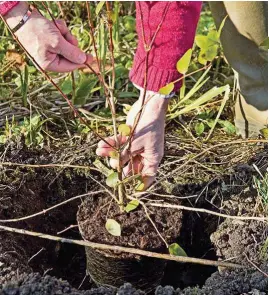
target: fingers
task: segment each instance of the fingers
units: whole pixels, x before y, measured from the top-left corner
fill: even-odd
[[[131,162],[131,159],[126,167],[124,167],[123,172],[124,177],[131,176],[129,175],[139,174],[141,173],[143,168],[142,157],[140,155],[136,155],[138,156],[133,157]]]
[[[103,157],[110,156],[109,153],[115,149],[111,148],[116,146],[116,144],[114,136],[104,139],[106,140],[106,142],[101,140],[101,141],[98,142],[98,146],[96,152],[97,155]],[[125,136],[118,135],[117,137],[119,142],[121,145],[125,143],[127,141],[127,137]]]
[[[151,164],[150,170],[147,165],[146,167],[144,164],[145,160],[140,155],[138,155],[133,158],[133,162],[132,164],[130,160],[128,164],[123,170],[123,173],[124,177],[129,177],[127,176],[138,174],[142,174],[142,180],[144,184],[143,190],[145,190],[149,188],[155,180],[155,175],[157,172],[158,165],[153,168]],[[150,172],[156,171],[150,175],[149,174],[148,176],[146,171],[152,171]]]
[[[80,64],[81,65],[85,63],[87,59],[87,56],[82,50],[70,43],[66,40],[63,38],[62,37],[57,48],[57,53],[64,57],[71,62],[76,64]],[[93,57],[91,55],[92,59],[93,61]]]
[[[130,152],[126,149],[124,149],[121,153],[121,166],[124,166],[130,159]],[[115,159],[111,158],[110,160],[110,164],[113,169],[117,169],[119,165],[119,163],[118,159]]]
[[[78,46],[78,42],[76,38],[71,34],[64,20],[60,19],[59,20],[55,20],[57,27],[60,31],[61,33],[67,41],[75,46]]]
[[[155,176],[157,174],[159,163],[158,157],[155,157],[150,155],[148,156],[144,156],[143,159],[143,167],[142,174],[148,176]]]
[[[62,57],[55,54],[52,54],[55,56],[51,59],[54,60],[48,64],[43,66],[44,70],[49,71],[57,72],[59,73],[70,72],[83,66],[72,62]]]

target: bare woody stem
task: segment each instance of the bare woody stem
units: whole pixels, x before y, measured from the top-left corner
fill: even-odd
[[[139,12],[141,21],[142,31],[142,35],[144,44],[144,48],[146,53],[145,60],[145,71],[144,76],[143,95],[141,104],[141,108],[136,116],[135,121],[133,126],[129,137],[125,145],[124,146],[128,145],[128,150],[130,154],[132,140],[136,129],[141,117],[142,112],[145,104],[146,94],[148,83],[148,71],[149,55],[157,35],[161,28],[171,3],[169,2],[167,3],[161,20],[149,44],[146,43],[145,33],[144,29],[143,20],[143,16],[141,8],[140,2],[138,2],[139,8]]]
[[[90,34],[93,44],[95,54],[97,62],[99,73],[101,73],[101,69],[100,62],[98,55],[97,47],[94,35],[94,26],[91,16],[91,12],[90,7],[88,1],[86,1],[86,6],[88,18],[88,22],[90,30]]]
[[[110,3],[106,0],[106,5],[108,21],[109,39],[109,46],[111,55],[112,73],[112,79],[110,87],[110,97],[111,111],[113,124],[115,143],[116,141],[116,146],[118,150],[118,169],[117,167],[119,182],[120,182],[118,186],[118,195],[119,199],[120,209],[123,213],[124,209],[124,202],[125,196],[124,189],[124,185],[122,182],[123,177],[122,172],[123,174],[121,159],[120,141],[119,140],[117,135],[116,114],[116,109],[114,97],[115,77],[116,79],[115,68],[114,48],[113,39],[113,22],[111,18],[111,12]]]
[[[68,98],[62,91],[58,86],[52,79],[43,69],[35,60],[31,55],[21,43],[17,37],[10,28],[6,21],[2,15],[0,15],[1,18],[10,32],[13,38],[20,46],[40,71],[45,77],[58,91],[64,99],[65,99],[69,106],[73,111],[76,117],[78,117],[82,123],[86,125],[98,138],[102,140],[106,143],[112,148],[115,149],[110,143],[105,140],[107,139],[104,138],[96,132],[80,114],[76,108]]]
[[[249,267],[238,264],[222,261],[217,261],[198,258],[189,257],[181,256],[176,256],[168,254],[162,254],[138,249],[129,247],[116,246],[96,243],[87,241],[69,239],[51,235],[45,234],[39,232],[35,232],[22,229],[14,228],[0,225],[0,230],[31,236],[37,237],[50,240],[57,241],[62,243],[66,243],[80,245],[86,247],[90,247],[95,249],[106,250],[112,250],[112,251],[128,253],[154,258],[174,261],[182,263],[192,263],[220,267],[218,266],[232,268],[246,269]]]

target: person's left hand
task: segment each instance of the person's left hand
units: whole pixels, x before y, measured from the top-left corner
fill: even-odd
[[[131,146],[130,153],[125,149],[122,153],[121,159],[122,165],[126,165],[123,170],[124,176],[132,175],[132,166],[130,160],[131,156],[133,160],[133,164],[134,174],[141,173],[144,183],[144,189],[146,189],[154,182],[158,167],[164,153],[164,140],[165,118],[167,109],[168,101],[156,94],[156,95],[147,101],[148,97],[147,95],[146,100],[147,102],[142,113],[138,124],[135,131]],[[142,91],[139,99],[131,108],[127,116],[126,124],[131,127],[134,125],[135,119],[137,114],[141,108],[142,100]],[[97,155],[105,157],[109,157],[110,153],[113,149],[108,144],[101,140],[96,151]],[[110,163],[112,168],[116,169],[119,161],[115,159],[110,159]],[[114,137],[105,138],[112,146],[116,146]],[[122,145],[127,141],[128,137],[118,135]]]

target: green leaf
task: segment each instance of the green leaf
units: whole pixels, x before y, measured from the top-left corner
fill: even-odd
[[[201,122],[200,122],[196,124],[195,127],[196,134],[199,136],[204,132],[205,127],[203,123]]]
[[[130,110],[132,106],[128,104],[121,104],[124,106],[123,111],[126,115],[127,115]]]
[[[64,94],[70,94],[72,91],[72,81],[69,79],[68,79],[64,81],[61,86],[61,90],[62,90]]]
[[[143,191],[145,187],[145,185],[141,176],[140,176],[138,180],[138,182],[135,188],[136,191]]]
[[[205,58],[207,61],[211,61],[217,56],[218,52],[219,45],[218,47],[218,45],[213,45],[209,47],[205,52]]]
[[[106,176],[108,176],[113,173],[113,170],[112,170],[107,167],[98,159],[96,159],[93,164],[96,167],[101,171],[101,173],[105,175]]]
[[[207,36],[208,40],[207,44],[208,46],[208,47],[219,44],[219,40],[218,33],[216,30],[211,30],[208,34]]]
[[[120,225],[116,220],[112,219],[108,219],[105,225],[106,230],[112,235],[115,236],[121,236],[121,227]]]
[[[100,12],[102,8],[105,3],[105,1],[101,1],[97,4],[96,9],[96,14],[97,16]]]
[[[224,94],[224,98],[223,96],[222,102],[217,115],[211,128],[206,139],[207,140],[208,140],[213,132],[216,125],[219,120],[221,114],[229,98],[230,91],[230,87],[229,85],[225,85],[223,89],[224,89],[225,93]]]
[[[236,128],[235,127],[231,122],[223,120],[220,120],[218,121],[221,126],[222,126],[224,131],[229,134],[234,134],[236,132]]]
[[[174,84],[172,83],[170,83],[165,86],[159,89],[159,93],[164,95],[168,95],[172,92],[174,88]]]
[[[118,173],[116,172],[111,173],[109,176],[108,176],[106,180],[106,184],[110,187],[115,188],[117,185],[119,180],[118,175]]]
[[[109,157],[113,159],[118,159],[119,157],[119,153],[116,151],[114,150],[109,152]]]
[[[269,48],[269,37],[266,37],[260,45],[261,48],[265,50],[268,50]]]
[[[177,116],[184,114],[192,110],[196,109],[201,105],[209,101],[213,98],[219,95],[227,89],[227,84],[226,86],[218,87],[214,87],[209,90],[200,97],[196,99],[190,104],[186,106],[182,109],[177,112]]]
[[[207,63],[207,59],[205,58],[206,54],[206,51],[203,49],[201,49],[198,56],[198,62],[203,65],[206,65]]]
[[[183,74],[187,74],[186,73],[188,70],[191,59],[192,53],[192,49],[190,49],[185,52],[185,53],[180,59],[177,63],[176,67],[179,73]]]
[[[5,144],[7,140],[7,137],[4,135],[0,135],[0,144]]]
[[[219,39],[221,35],[221,33],[225,24],[226,20],[228,16],[227,14],[226,16],[222,21],[218,30],[218,34],[217,32],[218,36]]]
[[[82,78],[82,79],[78,85],[75,98],[74,103],[80,105],[84,105],[86,101],[86,100],[90,94],[92,89],[95,85],[97,82],[97,80],[93,80],[90,78]]]
[[[122,135],[125,136],[129,136],[131,131],[131,129],[128,125],[124,124],[120,124],[118,128],[118,132]]]
[[[195,42],[198,47],[202,49],[202,48],[206,48],[207,46],[207,36],[201,35],[197,35],[195,38]]]
[[[129,32],[134,32],[135,30],[136,25],[136,21],[134,17],[132,16],[125,16],[124,19],[124,25],[125,29]]]
[[[188,257],[186,253],[183,248],[178,245],[177,243],[174,243],[170,245],[169,248],[169,252],[171,255],[178,256],[183,256]]]
[[[125,208],[125,211],[128,213],[131,211],[135,210],[139,205],[139,201],[137,200],[133,200],[129,202]]]

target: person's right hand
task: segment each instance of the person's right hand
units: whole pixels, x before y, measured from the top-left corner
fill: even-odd
[[[87,60],[87,63],[91,63],[93,59],[92,55],[88,55],[78,48],[78,43],[76,39],[69,31],[64,21],[60,20],[56,20],[57,28],[54,23],[54,22],[47,19],[38,13],[37,9],[34,9],[27,22],[15,33],[21,43],[34,59],[36,62],[43,70],[57,72],[69,72],[85,66],[84,64]],[[27,2],[21,2],[13,8],[5,17],[8,24],[13,29],[19,22],[28,9],[28,5]]]

